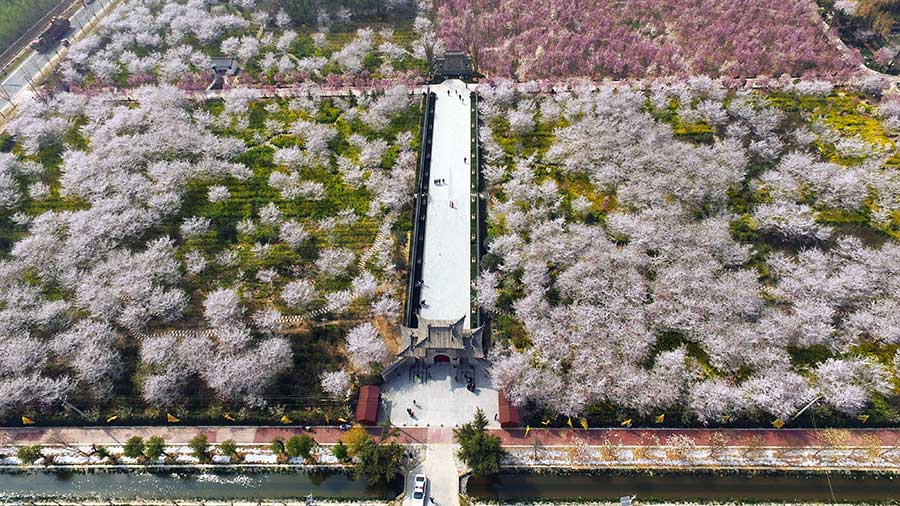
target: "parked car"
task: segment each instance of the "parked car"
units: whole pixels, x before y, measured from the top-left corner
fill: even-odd
[[[58,41],[67,33],[71,25],[69,19],[58,17],[54,17],[51,21],[50,26],[43,31],[38,38],[31,43],[32,48],[39,52],[48,52],[54,45]]]
[[[426,492],[427,484],[427,477],[423,474],[419,474],[414,477],[413,505],[418,506],[424,506],[427,502],[427,496]]]

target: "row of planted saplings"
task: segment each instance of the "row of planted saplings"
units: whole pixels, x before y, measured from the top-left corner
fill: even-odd
[[[151,436],[146,441],[140,436],[135,435],[128,439],[122,447],[121,453],[111,451],[107,446],[94,444],[89,450],[67,444],[62,445],[84,457],[96,457],[99,464],[123,464],[122,457],[133,459],[140,465],[163,463],[169,465],[176,464],[176,459],[181,453],[173,451],[161,436]],[[230,464],[242,463],[246,455],[234,440],[226,440],[216,445],[210,444],[205,434],[199,434],[190,440],[187,445],[192,456],[201,464],[213,463],[213,457],[218,455],[228,457],[228,461],[218,459],[217,463]],[[279,438],[275,438],[268,449],[276,456],[278,463],[287,463],[292,458],[302,458],[308,463],[315,463],[316,457],[314,451],[318,444],[312,437],[304,434],[292,436],[286,440]],[[39,461],[44,465],[53,465],[56,454],[45,452],[46,448],[38,444],[19,447],[15,454],[21,465],[33,465]],[[335,448],[334,455],[343,462],[340,449]]]

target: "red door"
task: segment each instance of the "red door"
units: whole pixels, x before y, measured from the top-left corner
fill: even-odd
[[[450,361],[450,357],[446,355],[442,354],[441,354],[434,356],[434,362],[435,364],[440,363],[449,363]]]

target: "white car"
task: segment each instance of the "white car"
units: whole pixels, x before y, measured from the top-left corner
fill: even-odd
[[[414,487],[412,499],[413,499],[412,504],[416,506],[423,506],[428,503],[426,494],[427,482],[427,477],[423,474],[419,474],[414,477]]]

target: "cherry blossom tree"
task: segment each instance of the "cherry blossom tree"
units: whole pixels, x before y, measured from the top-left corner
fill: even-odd
[[[815,5],[807,2],[768,1],[755,3],[751,8],[740,7],[725,0],[713,0],[696,3],[681,1],[618,2],[613,0],[603,0],[586,5],[531,0],[516,3],[481,0],[446,0],[439,3],[439,32],[447,47],[464,49],[472,56],[477,68],[495,75],[515,76],[521,79],[567,76],[610,77],[617,78],[685,74],[704,74],[735,77],[790,74],[849,75],[862,60],[856,51],[842,54],[836,47],[831,36],[823,31]]]
[[[204,301],[204,316],[212,327],[217,328],[222,328],[231,324],[240,319],[244,311],[241,305],[240,297],[235,289],[220,288],[209,293]]]
[[[349,392],[350,384],[350,378],[348,372],[341,370],[336,371],[326,372],[321,374],[320,379],[323,391],[336,398],[343,398]]]
[[[366,369],[372,362],[379,362],[387,358],[388,351],[384,341],[376,328],[371,323],[365,322],[352,328],[345,337],[348,355],[352,364],[359,369]]]

